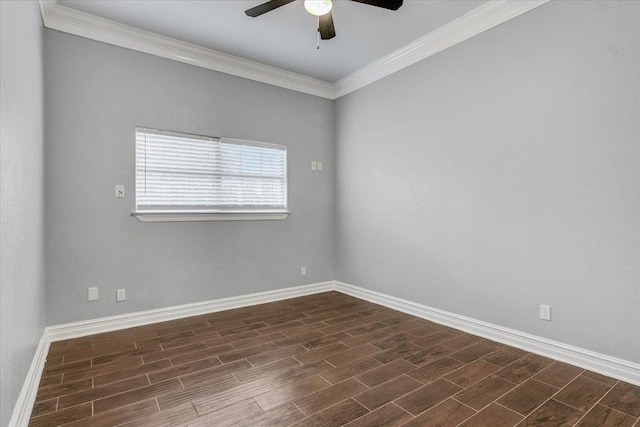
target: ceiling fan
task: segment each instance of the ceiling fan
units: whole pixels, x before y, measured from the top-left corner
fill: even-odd
[[[318,31],[322,40],[326,40],[334,38],[336,34],[331,11],[333,5],[331,0],[304,0],[304,8],[311,14],[318,17]],[[296,0],[271,0],[245,11],[245,14],[250,17],[256,17],[292,2]],[[360,3],[392,10],[397,10],[403,5],[403,0],[350,0]]]

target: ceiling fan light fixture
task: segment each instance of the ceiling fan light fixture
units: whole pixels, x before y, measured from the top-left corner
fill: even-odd
[[[307,12],[315,16],[321,16],[326,14],[330,12],[332,8],[332,0],[304,0],[304,7]]]

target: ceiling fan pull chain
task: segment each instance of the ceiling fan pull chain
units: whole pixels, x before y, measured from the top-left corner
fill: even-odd
[[[320,17],[318,14],[317,19],[317,50],[319,50],[320,46]]]

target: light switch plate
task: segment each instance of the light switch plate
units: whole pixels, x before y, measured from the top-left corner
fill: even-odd
[[[88,289],[88,301],[97,301],[99,297],[99,294],[98,287],[91,287],[89,288]]]
[[[118,198],[124,198],[125,196],[125,190],[124,185],[115,185],[115,197]]]
[[[124,301],[126,298],[125,289],[118,289],[117,292],[117,302]]]
[[[317,169],[318,171],[322,171],[322,162],[318,161],[317,164]]]
[[[312,171],[316,171],[317,169],[317,163],[316,161],[312,161],[311,164],[311,169]]]

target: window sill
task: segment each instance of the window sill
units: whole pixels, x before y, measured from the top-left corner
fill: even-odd
[[[135,217],[141,222],[196,222],[219,221],[248,221],[271,220],[284,220],[289,216],[290,212],[150,212],[132,212],[131,215]]]

